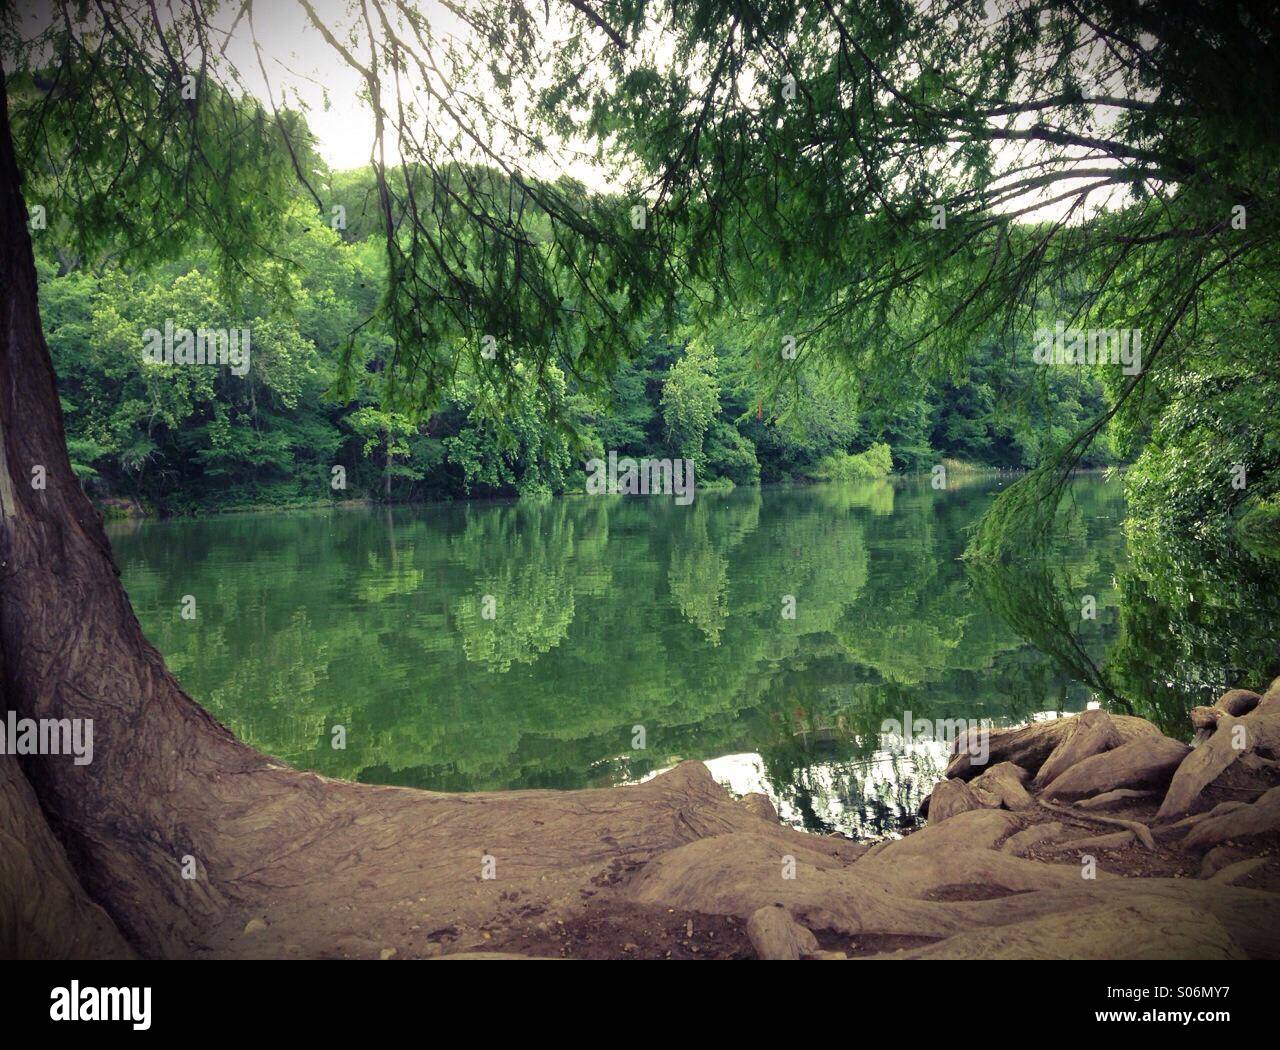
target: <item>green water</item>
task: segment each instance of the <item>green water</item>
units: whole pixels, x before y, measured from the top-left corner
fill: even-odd
[[[1197,568],[1160,562],[1146,577],[1129,564],[1121,485],[1089,479],[1074,483],[1071,516],[1054,545],[1054,570],[1063,582],[1062,624],[1042,612],[1043,594],[1023,577],[975,580],[960,559],[970,527],[1003,484],[992,480],[940,492],[915,482],[708,492],[684,508],[659,498],[576,497],[533,503],[332,510],[113,525],[110,533],[123,579],[144,629],[188,692],[250,744],[297,765],[337,777],[450,791],[607,785],[638,780],[681,759],[702,759],[734,790],[767,790],[789,822],[818,831],[882,832],[907,819],[939,773],[943,748],[923,743],[899,755],[878,749],[881,721],[915,716],[1016,721],[1118,700],[1177,727],[1186,709],[1233,676],[1264,673],[1275,642],[1255,633],[1243,651],[1220,651],[1226,637],[1251,629],[1239,616],[1275,616],[1270,593],[1240,592],[1239,607],[1217,607],[1207,583],[1196,606]],[[194,597],[195,619],[180,615],[187,595]],[[1087,595],[1096,601],[1096,618],[1081,614]],[[1200,609],[1217,610],[1212,625],[1199,622]],[[795,619],[783,616],[787,596],[794,596]]]

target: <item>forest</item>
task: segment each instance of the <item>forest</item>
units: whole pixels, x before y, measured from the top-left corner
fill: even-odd
[[[211,253],[193,248],[159,267],[129,269],[110,262],[87,266],[50,228],[36,239],[41,297],[74,467],[85,488],[112,512],[166,514],[363,499],[392,502],[582,492],[584,459],[608,449],[622,456],[677,455],[694,459],[700,487],[865,478],[924,471],[945,460],[963,469],[1025,470],[1039,465],[1105,407],[1102,377],[1089,368],[1060,367],[1042,381],[1030,347],[1003,342],[994,333],[978,340],[955,374],[919,377],[890,403],[861,400],[854,384],[834,386],[809,373],[766,405],[740,331],[708,339],[688,321],[651,318],[636,336],[638,351],[604,384],[587,384],[552,367],[550,379],[569,419],[567,428],[550,425],[538,392],[521,391],[496,422],[480,411],[465,382],[450,389],[439,409],[426,415],[385,407],[379,377],[392,353],[391,339],[377,319],[386,288],[385,256],[364,210],[376,191],[368,170],[325,174],[326,200],[351,202],[325,215],[308,198],[291,201],[291,221],[274,251],[291,272],[286,294],[250,294],[233,303],[221,292]],[[152,367],[138,335],[159,317],[189,329],[241,324],[253,334],[248,372]],[[1104,434],[1081,460],[1084,467],[1105,467],[1124,461]],[[892,463],[866,452],[887,445]],[[344,390],[337,383],[343,369],[355,375]],[[342,466],[343,486],[333,486],[333,467]]]
[[[1272,543],[1279,456],[1275,428],[1259,425],[1275,402],[1271,197],[1264,191],[1274,141],[1245,100],[1270,88],[1271,63],[1243,21],[1205,37],[1194,18],[1159,17],[1149,29],[1168,44],[1159,65],[1126,63],[1073,39],[1073,17],[1050,7],[1020,9],[991,29],[1006,50],[984,57],[970,41],[957,67],[981,90],[1009,96],[1018,50],[1057,57],[1018,85],[1025,100],[954,110],[947,78],[921,71],[881,99],[855,71],[930,51],[943,29],[930,15],[863,16],[886,61],[802,46],[779,69],[764,65],[765,43],[790,24],[803,39],[829,16],[807,11],[738,12],[724,37],[706,9],[654,16],[685,42],[669,60],[689,73],[701,47],[720,47],[739,84],[713,78],[693,124],[688,93],[650,78],[667,58],[651,48],[649,16],[633,11],[637,65],[620,81],[610,64],[542,54],[525,10],[468,12],[470,28],[513,46],[509,65],[486,66],[476,36],[440,42],[455,106],[426,141],[413,138],[411,106],[387,113],[382,126],[409,150],[403,162],[335,172],[321,159],[304,111],[202,80],[202,104],[180,113],[163,146],[143,124],[118,143],[136,162],[107,197],[93,183],[106,161],[62,130],[71,119],[84,131],[116,118],[25,68],[10,78],[16,142],[25,158],[41,299],[73,466],[86,490],[112,513],[175,513],[359,499],[395,502],[581,491],[581,464],[599,451],[688,456],[711,487],[881,475],[884,445],[896,473],[920,473],[945,460],[960,468],[1034,471],[1015,501],[1051,508],[1064,470],[1125,465],[1135,511],[1184,531],[1236,529]],[[241,328],[253,334],[249,370],[160,368],[143,358],[141,332],[160,324]],[[548,162],[571,141],[598,141],[615,189],[593,191],[568,173],[528,176],[484,139],[481,128]],[[1036,333],[1063,327],[1145,332],[1145,362],[1042,358]],[[149,211],[138,189],[174,171],[184,143],[200,143],[183,198]],[[432,34],[405,13],[411,36],[388,37],[387,62],[417,64]],[[855,136],[828,122],[847,105],[866,107],[867,131]],[[1244,79],[1213,74],[1232,49],[1255,56]],[[520,95],[513,86],[543,60],[552,81]],[[940,157],[903,154],[894,143],[937,139]],[[508,104],[535,130],[523,141],[501,111]],[[1031,113],[1041,122],[993,129],[982,122]],[[369,83],[374,71],[338,46],[336,56]],[[591,117],[559,124],[547,114],[572,104]],[[851,153],[866,179],[831,179]],[[1081,114],[1107,130],[1101,138],[1073,129]],[[766,155],[797,157],[794,171],[763,164]],[[987,549],[1011,535],[1007,522],[987,534]],[[620,157],[640,165],[624,190]],[[425,92],[444,91],[424,62]],[[140,103],[164,88],[139,80]],[[104,41],[128,55],[132,37]],[[660,191],[641,207],[646,178]],[[1106,93],[1129,77],[1130,96]]]

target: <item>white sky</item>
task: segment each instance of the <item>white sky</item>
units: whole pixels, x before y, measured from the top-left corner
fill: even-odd
[[[291,106],[301,102],[306,108],[306,120],[317,139],[318,151],[328,165],[339,170],[368,165],[374,136],[372,112],[360,96],[365,87],[361,75],[344,62],[320,35],[297,0],[260,0],[254,6],[253,24],[277,105],[283,104],[282,89],[288,92]],[[243,22],[237,29],[226,55],[237,65],[249,88],[265,100],[268,93],[259,69],[251,35]],[[346,24],[348,17],[346,0],[312,0],[312,5],[326,24]],[[423,0],[420,7],[433,18],[441,11],[435,0]],[[227,25],[235,15],[232,9],[216,21]]]
[[[254,43],[255,35],[276,104],[303,110],[323,160],[336,171],[368,165],[375,135],[373,112],[364,100],[365,80],[325,41],[298,0],[259,0],[254,6],[252,33],[246,19],[237,26],[226,55],[238,69],[247,88],[268,102],[268,80],[262,75]],[[545,135],[551,154],[527,165],[532,174],[550,178],[567,173],[594,190],[604,190],[610,183],[605,173],[565,142]],[[367,36],[360,12],[352,13],[348,0],[311,0],[313,9],[338,40],[362,63],[369,61]],[[424,15],[437,38],[454,36],[463,39],[472,31],[437,0],[416,0],[416,9]],[[533,10],[539,19],[550,16],[540,27],[552,41],[569,32],[564,21],[556,17],[560,0],[554,0],[547,9],[535,4]],[[389,118],[383,138],[388,163],[400,160],[393,123]],[[495,137],[490,143],[496,153],[507,158],[521,155],[492,128]],[[393,109],[396,91],[384,67],[382,81],[384,109]],[[240,5],[234,2],[213,21],[225,30],[233,24]],[[414,101],[420,106],[431,106],[441,127],[452,125],[421,93]],[[401,20],[395,30],[405,41],[412,41],[412,34]],[[413,65],[402,77],[410,85],[419,79]],[[354,25],[359,37],[354,42],[345,31]],[[486,160],[476,151],[474,160]]]
[[[350,169],[368,164],[374,136],[373,116],[362,98],[364,87],[361,75],[344,62],[311,24],[309,18],[297,0],[260,0],[254,6],[254,26],[278,105],[287,91],[291,105],[304,109],[321,156],[334,170]],[[237,65],[249,88],[265,100],[267,92],[247,26],[242,22],[227,53]],[[566,171],[593,189],[604,189],[609,180],[590,164],[565,155],[555,170],[541,170],[537,174],[552,175]],[[455,16],[435,0],[419,0],[418,6],[438,34],[457,34],[467,32]],[[348,0],[311,0],[317,13],[330,27],[353,24]],[[1024,222],[1059,219],[1069,208],[1070,201],[1052,204],[1021,217]],[[1079,220],[1118,199],[1118,189],[1096,193],[1078,213]],[[1058,183],[1038,195],[1046,199],[1075,187],[1077,183]],[[1012,143],[996,147],[1011,163],[1022,150]],[[386,139],[387,160],[398,160],[393,133],[389,128]],[[239,5],[235,4],[216,21],[229,26]],[[550,32],[559,31],[553,2]],[[334,33],[345,44],[351,44],[338,31]],[[1026,207],[1028,199],[1017,201],[1017,207]],[[356,57],[363,62],[367,56],[357,52]]]
[[[327,43],[297,0],[258,0],[253,5],[253,34],[246,18],[238,22],[226,55],[238,69],[246,87],[265,102],[270,100],[254,44],[256,34],[276,105],[302,109],[317,141],[318,152],[329,166],[340,171],[368,164],[374,137],[374,118],[363,98],[364,80]],[[366,44],[353,43],[345,29],[356,23],[364,36],[358,5],[353,13],[350,0],[310,0],[318,15],[344,45],[352,46],[358,60],[367,61]],[[567,150],[564,143],[553,144],[560,157],[533,166],[536,174],[547,176],[567,172],[595,190],[609,185],[605,174]],[[462,34],[467,29],[436,0],[416,0],[436,35]],[[234,24],[241,5],[233,0],[213,17],[214,26],[224,30]],[[1064,201],[1024,216],[1024,222],[1061,217],[1069,205]],[[389,127],[386,138],[387,161],[398,161],[394,131]],[[564,24],[556,19],[557,3],[552,3],[549,33],[561,32]],[[1107,199],[1098,193],[1080,219]],[[1061,194],[1070,185],[1060,183],[1040,195]],[[384,101],[390,103],[394,96],[384,77]],[[1011,162],[1018,150],[1011,146],[1000,150]],[[500,142],[495,144],[499,153],[509,152]]]

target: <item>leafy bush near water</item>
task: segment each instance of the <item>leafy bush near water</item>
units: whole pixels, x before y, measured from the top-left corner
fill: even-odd
[[[885,477],[892,469],[892,454],[888,445],[878,441],[865,451],[860,453],[834,452],[823,458],[815,467],[811,476],[818,480],[837,481],[871,480]]]

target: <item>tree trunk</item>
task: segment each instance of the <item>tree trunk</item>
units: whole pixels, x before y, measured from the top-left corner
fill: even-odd
[[[32,756],[23,765],[49,821],[91,896],[105,902],[123,931],[136,945],[177,947],[199,919],[221,906],[220,894],[181,879],[181,857],[202,850],[194,835],[215,804],[206,783],[264,767],[265,759],[240,744],[182,693],[157,652],[146,642],[120,583],[100,519],[71,471],[51,361],[41,328],[32,247],[8,120],[6,88],[0,74],[0,428],[0,653],[7,704],[23,717],[93,719],[94,756],[90,765],[76,766],[68,756]]]
[[[133,954],[108,916],[88,898],[42,814],[34,794],[14,757],[0,755],[0,959],[128,958]]]

